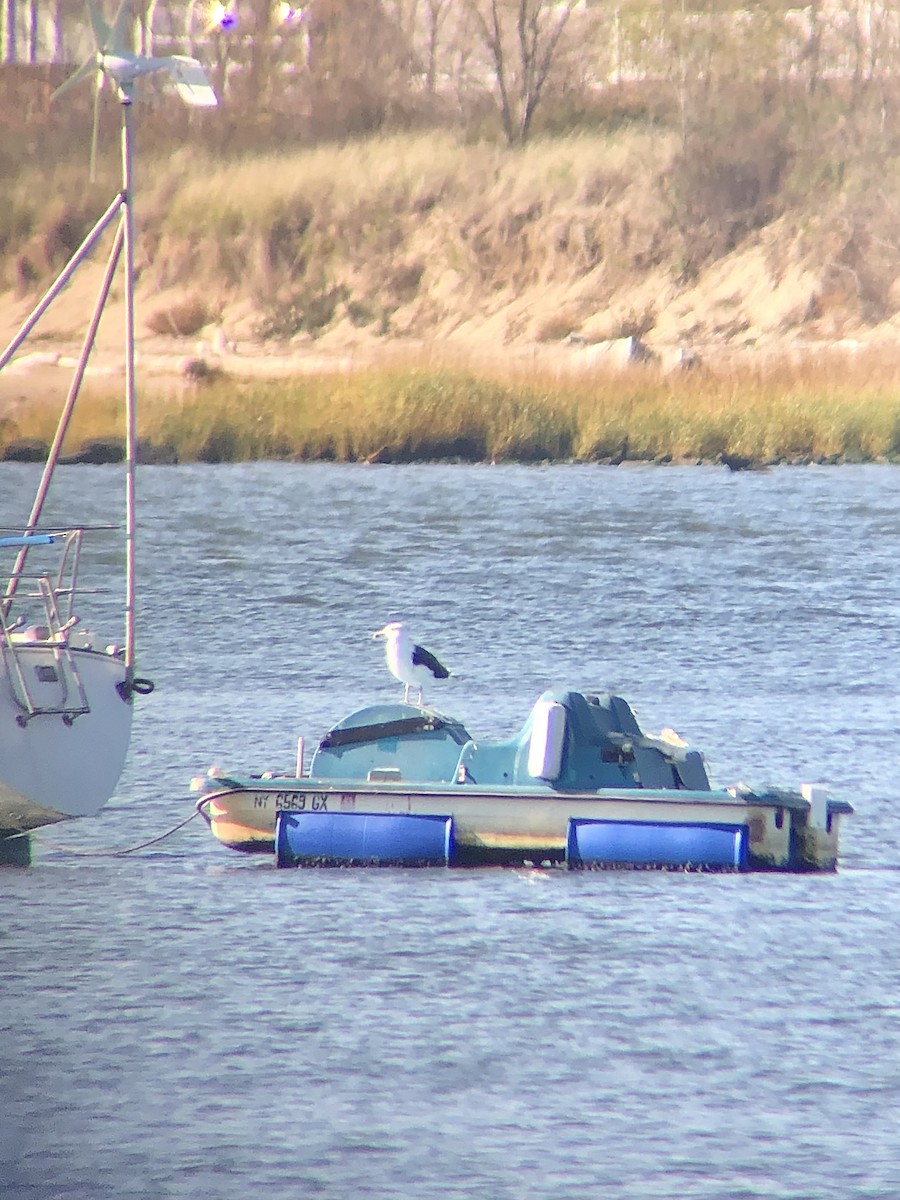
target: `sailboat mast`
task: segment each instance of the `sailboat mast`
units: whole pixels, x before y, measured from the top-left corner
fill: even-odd
[[[132,109],[133,89],[131,85],[119,85],[122,108],[122,153],[124,204],[123,208],[125,272],[125,408],[126,448],[125,547],[126,551],[125,648],[126,685],[130,685],[134,678],[135,658],[135,484],[137,453],[136,422],[134,290],[135,286],[132,148]]]

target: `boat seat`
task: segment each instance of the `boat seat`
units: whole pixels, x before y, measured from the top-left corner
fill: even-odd
[[[683,759],[674,761],[673,766],[682,787],[689,790],[704,791],[710,790],[710,782],[702,754],[697,750],[689,750],[684,755]]]
[[[527,777],[527,764],[530,739],[527,727],[519,735],[505,741],[496,743],[477,742],[472,739],[464,745],[458,759],[456,778],[458,782],[467,782],[482,785],[500,785],[516,783]],[[528,780],[533,783],[538,781]]]
[[[633,736],[640,736],[642,731],[632,710],[624,698],[611,694],[581,696],[578,692],[568,694],[575,702],[573,706],[576,716],[584,712],[585,720],[596,732],[599,741],[603,742],[610,733],[617,733]],[[590,736],[586,734],[586,740],[590,740]],[[577,703],[580,699],[581,705]]]
[[[640,736],[642,731],[630,706],[624,698],[616,695],[609,695],[610,705],[618,723],[619,732],[635,736]]]
[[[585,697],[582,693],[571,691],[557,694],[553,696],[568,709],[573,737],[581,744],[592,745],[603,745],[607,740],[608,734],[619,729],[614,715],[608,704],[604,706],[598,696]]]
[[[572,739],[572,709],[569,701],[574,696],[586,706],[581,694],[545,692],[536,701],[520,732],[512,738],[495,743],[468,742],[460,754],[457,770],[457,781],[489,785],[517,784],[539,787],[560,778],[567,745]],[[564,723],[558,722],[561,714]]]
[[[643,734],[627,701],[614,695],[588,696],[572,691],[546,692],[540,696],[519,734],[503,742],[466,741],[459,754],[455,775],[457,782],[484,785],[516,785],[560,791],[611,787],[710,790],[701,753],[663,744]],[[533,777],[528,770],[533,733],[541,724],[535,716],[547,704],[565,708],[565,730],[560,769],[541,777]]]
[[[624,756],[627,765],[622,767],[620,750],[626,739],[620,728],[623,720],[630,730],[640,732],[633,715],[625,702],[618,707],[612,704],[614,697],[585,697],[581,692],[567,691],[546,691],[539,697],[519,734],[503,742],[493,743],[469,742],[462,748],[457,769],[457,781],[489,785],[515,784],[533,787],[548,786],[556,790],[573,788],[628,785],[633,774],[630,750]],[[565,737],[560,768],[545,776],[532,776],[529,770],[529,754],[532,749],[533,731],[543,723],[536,720],[536,714],[548,705],[565,708]],[[675,784],[670,770],[668,787]]]
[[[657,749],[645,746],[636,741],[633,748],[636,770],[642,787],[647,788],[673,789],[678,786],[673,764]]]

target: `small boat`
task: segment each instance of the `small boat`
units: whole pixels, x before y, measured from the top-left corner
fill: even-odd
[[[233,776],[215,768],[192,781],[198,809],[219,841],[233,850],[275,852],[278,865],[565,865],[576,868],[662,868],[744,871],[835,871],[842,819],[853,811],[849,803],[831,797],[822,785],[806,784],[795,790],[712,786],[703,756],[669,729],[656,736],[643,732],[629,704],[620,695],[548,690],[536,700],[520,732],[500,742],[474,739],[458,720],[407,702],[375,704],[352,713],[320,738],[305,773],[301,739],[296,776]]]

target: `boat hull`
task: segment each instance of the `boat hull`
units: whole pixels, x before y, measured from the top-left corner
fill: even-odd
[[[11,669],[10,660],[0,665],[0,836],[18,834],[66,819],[97,815],[114,792],[123,770],[130,740],[133,706],[116,688],[125,681],[125,667],[119,657],[90,649],[72,649],[69,655],[61,656],[56,647],[16,645],[17,667]],[[33,713],[22,700],[21,677],[27,678]]]
[[[812,818],[811,808],[796,794],[787,792],[780,802],[769,798],[752,801],[726,790],[698,792],[639,789],[605,789],[599,792],[531,794],[516,788],[477,789],[467,785],[428,785],[336,786],[313,780],[232,781],[205,779],[197,786],[205,794],[198,805],[219,842],[235,850],[271,853],[274,849],[276,818],[279,812],[361,813],[452,817],[457,864],[565,861],[570,820],[652,824],[745,826],[749,870],[834,870],[837,862],[839,828],[844,806],[832,803],[819,827]]]

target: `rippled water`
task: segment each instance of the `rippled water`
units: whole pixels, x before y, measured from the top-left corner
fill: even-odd
[[[41,833],[30,871],[0,871],[5,920],[0,934],[0,1195],[11,1200],[388,1198],[516,1200],[575,1197],[819,1200],[900,1196],[900,975],[896,933],[900,878],[900,784],[897,779],[900,470],[878,467],[798,468],[734,475],[712,468],[266,466],[146,468],[140,474],[140,673],[156,680],[154,696],[139,700],[131,758],[119,792],[100,819]],[[153,838],[190,813],[189,778],[214,762],[235,769],[291,768],[298,733],[311,738],[359,704],[397,694],[369,632],[399,614],[455,671],[429,698],[482,735],[511,734],[546,687],[620,688],[649,728],[671,723],[706,753],[718,781],[824,782],[855,805],[837,875],[808,877],[486,871],[277,872],[267,858],[236,856],[217,845],[200,822],[128,858],[96,853]],[[91,522],[115,515],[122,483],[115,468],[63,470],[55,509]],[[0,467],[2,524],[22,520],[36,476],[32,467]]]

